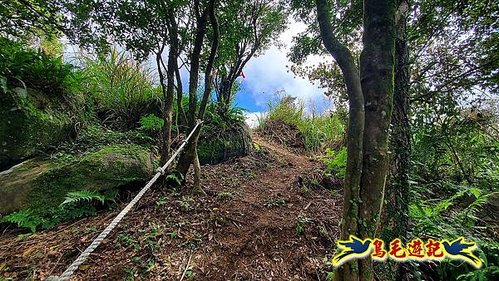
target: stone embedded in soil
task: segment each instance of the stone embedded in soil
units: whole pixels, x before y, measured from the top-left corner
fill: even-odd
[[[68,192],[80,190],[93,190],[98,191],[116,188],[135,181],[145,180],[149,178],[153,171],[152,157],[148,149],[135,145],[115,145],[106,146],[95,152],[87,153],[80,157],[71,157],[53,160],[39,158],[28,160],[0,173],[0,214],[5,214],[25,208],[49,208],[60,204]]]
[[[220,163],[232,157],[239,157],[248,155],[251,149],[252,142],[250,128],[242,121],[238,122],[235,122],[226,128],[222,128],[215,124],[207,123],[203,129],[199,141],[198,150],[200,163],[203,165],[206,164],[215,164]]]

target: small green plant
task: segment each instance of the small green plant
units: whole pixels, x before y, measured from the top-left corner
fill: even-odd
[[[149,233],[147,237],[150,238],[154,238],[161,235],[163,232],[163,227],[161,225],[154,223],[151,228]]]
[[[132,235],[122,233],[118,235],[118,243],[119,243],[126,246],[132,247],[134,250],[136,252],[140,250],[140,246],[137,240],[134,239]]]
[[[263,151],[264,149],[262,146],[255,142],[252,143],[254,151],[259,152]]]
[[[148,259],[147,261],[146,270],[146,274],[150,273],[156,266],[156,262],[152,259]]]
[[[167,203],[168,199],[167,197],[163,196],[162,196],[155,202],[156,206],[158,206],[159,207]]]
[[[305,225],[310,222],[310,219],[305,216],[301,214],[300,214],[297,216],[295,229],[297,234],[301,234],[304,233],[305,229]]]
[[[135,277],[138,273],[137,269],[133,268],[131,268],[125,267],[123,270],[126,275],[124,279],[124,280],[129,281],[134,281],[135,279]]]
[[[146,131],[155,133],[160,132],[164,125],[164,119],[160,118],[153,114],[149,114],[141,117],[139,122],[140,124],[140,129]]]
[[[169,235],[171,239],[176,239],[178,237],[178,233],[175,231],[171,232],[166,234]]]
[[[32,232],[35,232],[37,227],[45,222],[43,219],[38,216],[35,216],[33,211],[30,209],[26,209],[8,215],[1,218],[1,221],[15,224],[19,227],[28,229]]]
[[[302,234],[304,231],[304,225],[299,221],[297,221],[295,228],[297,234]]]
[[[173,173],[166,175],[165,179],[167,182],[172,183],[176,186],[178,186],[182,185],[182,178],[180,174],[178,175]]]
[[[182,208],[186,210],[190,210],[195,201],[194,200],[192,197],[188,196],[182,196],[182,198],[181,199],[177,201]]]
[[[217,198],[220,200],[228,200],[233,198],[234,196],[235,195],[231,192],[227,191],[224,191],[217,193]]]
[[[323,162],[326,164],[327,168],[327,173],[329,173],[333,174],[337,177],[343,179],[345,178],[346,171],[347,153],[346,147],[342,147],[339,151],[335,151],[328,148],[325,152],[326,156],[323,157]]]
[[[195,276],[196,275],[194,271],[191,270],[193,269],[188,269],[185,273],[185,277],[189,280],[193,280]]]
[[[256,173],[253,171],[248,171],[247,174],[248,178],[252,179],[256,178]]]
[[[301,193],[305,195],[306,194],[308,194],[309,190],[309,189],[306,183],[304,182],[302,183],[301,184]]]
[[[65,200],[57,207],[49,209],[42,208],[30,209],[25,209],[8,215],[1,218],[1,222],[13,223],[22,228],[26,228],[33,232],[39,227],[47,229],[51,228],[58,223],[64,221],[72,220],[86,216],[94,215],[96,211],[96,203],[102,205],[109,202],[113,202],[118,193],[118,190],[110,190],[103,193],[99,193],[95,191],[76,191],[67,193]]]
[[[269,207],[267,208],[278,207],[282,206],[286,203],[285,199],[279,196],[272,198],[268,200],[268,201],[264,203],[264,206]]]
[[[114,196],[112,196],[108,197],[95,191],[88,191],[82,190],[84,191],[76,191],[67,193],[65,200],[59,205],[62,207],[73,205],[73,206],[78,204],[86,202],[84,203],[98,202],[102,204],[103,204],[107,201],[113,201],[114,203]]]

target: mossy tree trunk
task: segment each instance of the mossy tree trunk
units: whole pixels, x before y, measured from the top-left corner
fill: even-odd
[[[349,105],[349,119],[347,139],[347,171],[344,192],[344,207],[340,239],[348,239],[348,234],[354,234],[365,238],[374,236],[379,223],[379,218],[388,169],[388,138],[392,107],[394,86],[393,77],[394,73],[395,31],[395,0],[364,0],[364,34],[363,38],[364,48],[361,58],[359,70],[351,53],[337,38],[331,23],[329,7],[326,0],[316,0],[317,16],[322,39],[325,47],[334,58],[341,69],[346,83]],[[373,280],[374,276],[370,259],[351,261],[340,267],[335,274],[335,280]]]
[[[406,29],[409,6],[407,0],[398,0],[398,7],[396,17],[395,63],[394,107],[392,112],[390,144],[391,156],[388,181],[385,192],[386,195],[383,204],[382,221],[384,228],[380,231],[381,237],[384,241],[390,241],[396,238],[407,238],[409,193],[409,180],[408,176],[410,163],[411,144],[410,143],[410,132],[408,114],[409,68],[409,58]],[[389,262],[385,263],[380,263],[377,267],[384,280],[403,280],[406,273],[404,265],[396,262]]]
[[[174,16],[175,10],[175,6],[169,6],[160,1],[161,8],[164,9],[168,16],[168,18],[165,23],[168,34],[168,38],[163,42],[161,48],[156,54],[156,62],[160,80],[160,83],[164,98],[163,116],[164,120],[163,135],[161,154],[161,158],[160,161],[162,166],[169,159],[171,150],[171,141],[173,118],[173,107],[175,96],[175,91],[176,73],[178,70],[178,60],[180,53],[179,35],[176,20]],[[162,56],[166,43],[169,45],[167,66],[165,66]],[[164,71],[166,71],[166,86],[165,83],[165,75]]]

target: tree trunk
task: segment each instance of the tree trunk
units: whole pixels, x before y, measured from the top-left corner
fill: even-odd
[[[193,192],[197,194],[203,195],[207,195],[206,194],[202,188],[201,185],[201,178],[200,180],[201,174],[201,168],[197,151],[197,149],[195,149],[194,152],[194,161],[193,165],[194,169],[194,175]]]
[[[321,35],[324,45],[328,51],[334,58],[340,67],[344,76],[347,89],[349,108],[349,116],[347,134],[347,162],[343,204],[343,215],[341,227],[340,239],[346,240],[350,234],[357,234],[358,230],[358,222],[357,224],[360,200],[360,187],[362,167],[363,134],[364,128],[364,100],[361,87],[361,83],[358,69],[355,64],[355,61],[350,51],[342,44],[338,40],[335,36],[331,23],[329,9],[326,0],[316,0],[317,14]],[[335,273],[335,280],[358,280],[359,276],[358,261],[354,261],[345,264],[338,269]]]
[[[160,161],[162,165],[167,161],[170,155],[172,118],[173,109],[174,89],[174,83],[173,78],[174,72],[173,59],[177,59],[174,54],[175,51],[173,47],[170,47],[168,59],[167,75],[167,83],[165,88],[164,74],[162,69],[164,69],[164,65],[161,57],[163,48],[157,53],[156,60],[161,85],[163,93],[164,101],[163,120],[164,118],[163,136],[161,153],[161,157]]]
[[[184,181],[195,156],[200,129],[200,126],[198,126],[197,130],[194,132],[190,140],[186,145],[184,149],[181,153],[177,164],[176,169],[182,176]]]
[[[388,168],[388,135],[391,116],[394,85],[393,77],[394,73],[395,9],[395,0],[364,0],[364,34],[363,38],[364,48],[361,58],[360,78],[352,56],[349,50],[339,42],[334,33],[326,0],[316,0],[317,14],[323,44],[339,65],[345,79],[349,103],[349,121],[347,139],[347,169],[344,193],[344,207],[340,239],[347,239],[349,234],[357,235],[364,239],[374,237],[379,223],[379,217]],[[367,259],[351,261],[340,267],[335,274],[335,280],[373,280],[374,276],[371,261],[368,257]]]
[[[388,169],[388,139],[393,103],[394,81],[395,28],[395,16],[396,6],[395,0],[364,0],[364,27],[363,40],[364,48],[361,55],[360,64],[362,91],[364,95],[365,109],[365,120],[361,188],[361,194],[362,206],[360,212],[360,236],[364,238],[376,237],[378,228],[380,224],[380,217]],[[372,262],[370,258],[360,260],[360,280],[374,280]]]
[[[227,75],[221,79],[219,90],[219,99],[217,100],[220,113],[223,116],[225,116],[229,109],[231,104],[234,84],[236,80],[240,75],[242,71],[245,66],[254,55],[260,46],[259,40],[253,47],[248,54],[244,58],[244,50],[238,53],[238,57],[236,61],[232,67]],[[258,38],[255,39],[258,40]]]
[[[409,68],[409,57],[406,32],[406,28],[408,12],[408,5],[407,0],[398,0],[398,7],[396,19],[395,64],[394,104],[391,123],[390,150],[390,162],[389,175],[385,193],[386,195],[383,204],[382,221],[384,226],[380,233],[381,238],[385,241],[391,241],[396,238],[407,239],[409,192],[409,180],[408,176],[410,164],[410,150],[411,152],[408,112]],[[403,280],[405,273],[405,265],[390,260],[385,263],[379,263],[376,268],[384,280]]]
[[[220,34],[218,28],[218,23],[215,14],[215,1],[211,0],[207,10],[210,21],[213,28],[214,34],[209,56],[205,72],[205,86],[202,99],[200,105],[198,115],[195,110],[193,116],[191,116],[191,108],[189,111],[189,121],[197,119],[203,120],[205,111],[212,89],[213,69],[215,59],[218,49]],[[194,133],[191,140],[188,144],[184,153],[181,154],[177,168],[178,171],[182,174],[185,180],[185,177],[192,162],[195,166],[194,182],[199,184],[194,188],[201,189],[199,185],[200,181],[200,166],[195,164],[199,164],[197,149],[197,145],[202,126],[200,125]],[[196,44],[197,43],[202,44],[203,35],[198,37],[199,33],[196,37]],[[204,30],[200,30],[205,33],[206,29],[206,18],[204,18]],[[199,54],[197,57],[197,64],[199,67]],[[193,123],[191,127],[192,128],[196,125]],[[192,66],[191,68],[191,76],[192,74]],[[197,168],[199,172],[195,172]],[[202,39],[198,42],[197,39]],[[195,46],[196,49],[199,46]]]
[[[214,1],[210,1],[209,14],[210,22],[213,29],[213,39],[207,64],[205,71],[205,81],[203,96],[200,105],[199,112],[197,118],[201,120],[203,119],[208,101],[213,88],[214,72],[214,66],[215,60],[218,50],[220,38],[220,33],[217,19],[215,13]]]
[[[184,109],[182,104],[183,90],[179,66],[178,65],[178,58],[180,54],[180,43],[178,37],[179,36],[178,25],[175,18],[175,11],[172,9],[168,9],[168,20],[167,24],[168,30],[170,34],[170,44],[175,47],[175,58],[173,62],[174,72],[176,83],[176,87],[177,117],[177,130],[182,131],[184,130],[179,130],[179,127],[183,127],[187,125],[187,121]]]
[[[181,127],[183,129],[179,130],[184,132],[185,126],[187,126],[187,119],[183,106],[182,102],[183,96],[183,90],[181,78],[180,71],[177,63],[177,68],[175,72],[176,79],[177,81],[176,86],[177,84],[177,94],[176,98],[177,106],[177,126]]]

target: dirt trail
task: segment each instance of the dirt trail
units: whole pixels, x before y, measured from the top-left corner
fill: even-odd
[[[148,194],[137,207],[96,251],[77,273],[74,280],[179,280],[183,274],[185,280],[324,280],[329,269],[324,261],[334,247],[341,207],[341,195],[322,188],[304,187],[300,179],[316,172],[321,165],[305,156],[296,154],[255,135],[256,150],[252,155],[211,166],[203,166],[203,187],[207,192],[207,196],[193,196],[188,193],[190,183],[188,178],[188,187],[180,191],[157,188]],[[62,225],[54,230],[40,232],[20,241],[15,234],[6,233],[0,237],[0,278],[27,279],[39,280],[51,274],[60,274],[127,202],[122,202],[112,211],[101,212],[97,216]]]

